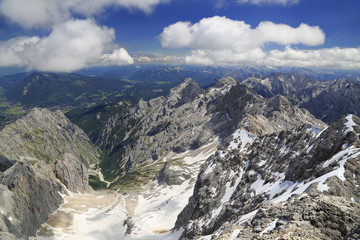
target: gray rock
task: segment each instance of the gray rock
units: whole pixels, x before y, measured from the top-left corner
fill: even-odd
[[[66,153],[61,159],[55,161],[53,170],[56,177],[58,179],[72,192],[79,192],[83,193],[88,190],[90,190],[88,183],[88,172],[85,164],[78,160],[75,156],[70,153]]]
[[[52,112],[46,109],[38,108],[34,108],[29,114],[4,128],[0,133],[0,155],[7,159],[17,161],[23,158],[31,158],[49,163],[61,158],[64,153],[72,153],[78,159],[89,165],[89,164],[98,162],[99,153],[98,149],[94,146],[84,132],[79,128],[68,120],[61,111]]]
[[[218,152],[207,160],[200,170],[193,194],[189,200],[188,204],[177,218],[176,227],[185,229],[180,239],[192,239],[207,235],[214,239],[230,237],[235,228],[239,230],[239,239],[275,239],[279,237],[286,239],[357,239],[360,217],[360,196],[359,192],[360,178],[360,172],[357,167],[360,153],[360,119],[352,114],[322,130],[309,125],[304,125],[291,130],[259,136],[246,136],[239,134],[232,135],[225,139]],[[248,141],[246,145],[241,141]]]
[[[165,162],[164,167],[156,174],[155,179],[157,180],[158,184],[175,185],[180,185],[186,180],[190,179],[192,175],[191,174],[190,172],[183,169],[177,166],[170,166],[172,165],[168,163],[170,162]]]
[[[65,190],[55,177],[50,166],[43,162],[39,161],[33,165],[30,161],[24,159],[24,160],[19,161],[12,167],[5,172],[1,185],[7,187],[7,189],[2,189],[0,198],[1,206],[6,206],[3,210],[6,217],[10,220],[11,224],[8,230],[19,238],[25,238],[29,236],[34,236],[37,230],[50,214],[56,210],[62,202],[63,200],[59,192],[64,192]]]
[[[0,239],[3,240],[18,240],[18,238],[14,235],[8,232],[0,232]]]

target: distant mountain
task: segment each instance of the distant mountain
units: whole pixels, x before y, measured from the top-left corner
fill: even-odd
[[[329,81],[319,81],[314,79],[314,78],[297,73],[288,74],[282,73],[273,73],[259,78],[250,77],[244,80],[243,83],[263,96],[268,97],[274,96],[278,94],[282,95],[289,99],[293,103],[300,107],[305,108],[311,112],[316,117],[328,123],[331,123],[336,121],[347,114],[354,114],[360,116],[360,82],[352,79],[337,79]]]
[[[34,73],[25,78],[8,92],[7,96],[10,101],[18,101],[22,103],[37,106],[71,105],[78,105],[98,100],[99,100],[107,95],[103,91],[109,91],[110,87],[113,90],[119,90],[122,86],[119,84],[117,85],[111,82],[107,82],[101,79],[72,74],[41,73]]]
[[[201,87],[205,87],[212,86],[220,79],[224,77],[232,77],[240,81],[248,77],[253,76],[262,76],[263,74],[267,74],[275,70],[264,67],[247,67],[245,66],[237,68],[233,67],[225,68],[227,67],[205,67],[183,66],[180,67],[158,67],[142,69],[127,77],[129,79],[137,81],[154,82],[170,82],[178,84],[186,78],[191,78],[195,80]]]
[[[26,108],[37,106],[44,107],[56,107],[60,109],[65,109],[71,107],[88,107],[107,102],[114,102],[122,99],[126,99],[137,102],[140,99],[149,99],[161,95],[166,94],[175,83],[169,82],[170,83],[155,82],[147,83],[143,81],[135,81],[124,79],[119,79],[92,77],[77,74],[57,73],[33,73],[29,75],[25,74],[20,74],[12,76],[3,77],[0,82],[0,86],[3,86],[7,100],[11,102],[20,102]]]
[[[106,177],[111,178],[125,175],[141,164],[163,158],[170,151],[179,153],[202,146],[217,137],[223,138],[232,133],[233,129],[242,126],[254,134],[263,134],[291,129],[304,123],[308,123],[322,127],[324,123],[316,119],[307,111],[293,106],[286,98],[278,96],[267,99],[231,78],[225,78],[219,81],[214,87],[204,90],[193,80],[189,78],[179,85],[171,89],[167,96],[153,99],[149,101],[141,101],[136,105],[131,105],[125,102],[119,102],[117,106],[98,107],[83,113],[70,112],[66,115],[84,129],[98,146],[102,149],[107,156],[100,164]]]

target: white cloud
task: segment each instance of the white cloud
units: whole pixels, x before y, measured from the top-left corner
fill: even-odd
[[[246,3],[257,5],[267,4],[271,5],[269,4],[287,5],[297,4],[300,1],[298,0],[237,0],[237,2],[241,4]]]
[[[184,64],[184,57],[180,56],[172,55],[159,55],[147,54],[139,53],[141,54],[137,54],[137,56],[134,56],[135,63],[140,64]]]
[[[265,61],[268,65],[285,66],[310,67],[329,68],[354,69],[360,69],[360,48],[341,48],[337,47],[331,48],[326,48],[315,50],[308,50],[306,51],[298,50],[288,47],[283,50],[271,50]]]
[[[43,71],[70,72],[92,65],[103,64],[115,64],[119,65],[126,64],[131,64],[132,60],[125,49],[118,49],[104,58],[104,54],[111,51],[116,47],[113,42],[115,38],[114,30],[103,26],[98,26],[93,20],[71,20],[54,26],[51,32],[48,36],[42,38],[34,37],[21,37],[8,40],[4,42],[0,42],[0,66],[25,66],[30,69],[35,69]]]
[[[21,56],[27,46],[33,45],[38,43],[40,39],[37,37],[16,37],[18,38],[14,38],[7,41],[0,41],[0,67],[21,66],[23,65],[23,61]]]
[[[110,54],[104,54],[102,57],[104,66],[105,65],[122,65],[133,64],[134,62],[134,60],[128,53],[124,48],[120,48],[115,50]]]
[[[219,65],[254,64],[258,65],[281,66],[318,67],[340,68],[351,69],[360,68],[360,48],[330,48],[304,51],[294,49],[291,45],[319,46],[325,42],[325,35],[321,29],[317,26],[310,26],[306,24],[301,24],[296,28],[283,24],[276,24],[272,22],[262,22],[255,28],[251,28],[251,26],[242,21],[231,20],[225,17],[220,17],[216,16],[211,18],[205,18],[197,23],[193,24],[189,22],[178,22],[165,28],[159,38],[160,42],[164,48],[178,48],[191,49],[184,58],[185,64]],[[275,43],[283,47],[276,50],[266,50],[266,43]]]
[[[82,14],[88,17],[101,13],[106,7],[123,7],[132,10],[137,9],[146,13],[150,13],[156,5],[168,2],[171,0],[94,0],[16,0],[2,0],[0,3],[0,13],[7,18],[25,28],[43,27],[48,28],[54,25],[65,21],[71,19],[73,13]]]
[[[191,51],[190,55],[185,56],[185,64],[206,65],[223,65],[246,64],[261,64],[266,55],[264,51],[260,48],[257,48],[247,51],[238,52],[227,49],[217,50],[206,50],[200,49]]]
[[[178,22],[165,28],[160,36],[160,41],[163,47],[172,48],[213,49],[211,50],[229,49],[238,52],[261,47],[266,43],[273,42],[283,45],[294,44],[301,44],[313,46],[323,44],[325,39],[325,35],[319,27],[315,27],[302,24],[296,28],[283,24],[277,24],[270,22],[262,22],[254,29],[243,21],[232,20],[225,17],[214,16],[210,18],[205,18],[194,24],[187,22]]]

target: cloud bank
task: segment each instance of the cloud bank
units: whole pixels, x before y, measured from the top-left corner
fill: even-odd
[[[35,69],[43,71],[70,72],[93,65],[117,65],[132,64],[133,60],[124,48],[119,48],[114,44],[115,36],[113,29],[103,26],[99,26],[92,20],[76,20],[72,19],[54,26],[48,36],[42,38],[36,37],[19,37],[11,39],[7,41],[0,42],[0,67],[19,66],[25,66],[29,69]]]
[[[355,68],[360,66],[360,48],[355,48],[348,49],[338,48],[321,49],[309,51],[303,51],[294,49],[291,45],[320,46],[325,42],[325,35],[321,29],[317,26],[312,26],[302,23],[296,28],[283,24],[277,24],[268,21],[260,23],[255,29],[243,21],[232,20],[225,17],[214,16],[210,18],[205,18],[194,24],[187,22],[178,22],[167,27],[165,27],[159,38],[161,45],[165,48],[181,48],[190,50],[189,54],[185,56],[184,60],[186,64],[219,65],[254,64],[277,66],[289,66],[322,67]],[[276,43],[281,49],[270,50],[266,50],[269,43]]]
[[[103,12],[106,8],[113,7],[123,7],[132,10],[139,10],[148,13],[152,12],[155,6],[159,4],[168,2],[171,0],[60,0],[2,0],[0,3],[0,14],[14,22],[25,28],[50,28],[54,25],[71,19],[74,14],[82,15],[86,17],[90,17]]]

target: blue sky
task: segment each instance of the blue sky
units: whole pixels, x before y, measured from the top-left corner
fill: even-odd
[[[155,63],[167,64],[226,65],[259,65],[354,69],[360,69],[360,0],[198,0],[31,0],[0,0],[0,69],[8,67],[24,67],[29,70],[35,70],[69,72],[93,66],[100,66]]]

